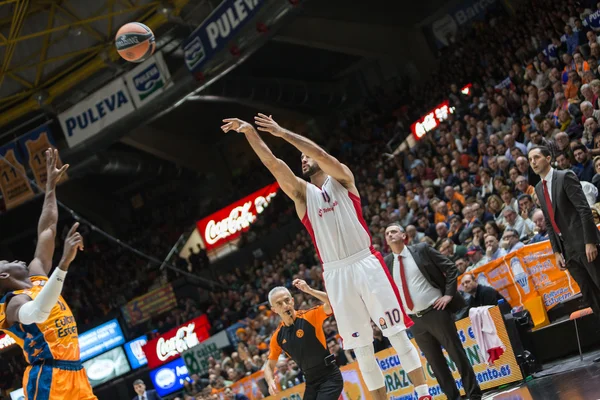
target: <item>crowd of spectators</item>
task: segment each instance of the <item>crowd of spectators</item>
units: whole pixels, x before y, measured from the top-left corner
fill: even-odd
[[[427,242],[452,259],[461,272],[468,271],[527,245],[548,239],[545,224],[533,187],[538,179],[528,165],[527,152],[534,145],[548,146],[553,154],[555,169],[571,169],[578,175],[595,216],[599,216],[596,202],[600,185],[600,71],[598,65],[600,54],[600,5],[587,1],[528,0],[516,9],[514,15],[504,14],[491,16],[474,30],[459,32],[442,54],[444,67],[425,82],[401,91],[382,89],[367,102],[367,107],[341,115],[324,144],[353,170],[361,196],[363,211],[376,248],[384,254],[389,251],[384,238],[385,227],[392,222],[399,222],[405,227],[410,243]],[[277,324],[277,319],[264,305],[269,289],[280,284],[291,288],[292,279],[301,278],[318,288],[322,287],[321,271],[315,251],[306,232],[300,234],[271,259],[259,258],[231,273],[219,275],[217,280],[229,289],[211,292],[211,305],[203,311],[198,304],[184,303],[179,319],[206,312],[216,329],[222,329],[239,320],[248,318],[248,326],[238,333],[241,342],[235,352],[212,361],[209,373],[186,387],[186,395],[203,398],[256,371],[264,360],[269,336]],[[100,317],[151,286],[157,278],[143,261],[131,259],[123,252],[92,245],[92,268],[81,269],[84,284],[66,293],[67,299],[80,319]],[[392,139],[406,134],[411,123],[425,111],[448,98],[454,112],[409,151],[392,152],[387,143]],[[164,245],[173,243],[179,237],[176,229],[170,241],[156,236],[141,236],[138,245],[165,255]],[[278,366],[282,387],[301,380],[301,373],[294,364],[287,361]],[[352,354],[341,351],[335,340],[335,321],[327,321],[328,346],[342,360],[352,361]],[[265,222],[249,231],[245,238],[249,244],[275,225]],[[279,195],[277,214],[293,219],[292,204]],[[137,226],[164,226],[154,232],[169,232],[163,215],[155,220],[145,220]],[[313,300],[292,291],[299,308],[311,306]],[[177,317],[168,316],[163,328],[178,324]],[[458,88],[472,82],[469,94],[461,93]],[[120,286],[106,277],[123,275]],[[167,217],[177,220],[177,204]],[[377,334],[382,349],[387,345]],[[89,299],[82,294],[92,293]]]

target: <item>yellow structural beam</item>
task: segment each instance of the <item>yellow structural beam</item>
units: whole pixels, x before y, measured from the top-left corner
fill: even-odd
[[[48,52],[50,45],[51,34],[47,34],[44,39],[43,45],[40,54],[39,64],[37,65],[36,74],[34,84],[37,88],[40,82],[42,77],[45,64],[44,61],[46,60]],[[47,29],[51,29],[54,24],[54,18],[56,9],[55,5],[51,5],[51,8],[48,15],[47,25]]]
[[[57,81],[51,86],[46,88],[49,96],[45,103],[49,104],[57,97],[63,94],[74,87],[79,83],[106,67],[105,61],[97,54],[86,64],[78,68]],[[40,105],[31,98],[11,108],[0,113],[0,126],[3,126],[16,119],[30,112],[40,108]],[[160,13],[155,13],[146,20],[138,18],[153,30],[157,29],[168,21],[166,16]],[[173,14],[178,15],[189,0],[173,0]],[[119,57],[114,46],[110,46],[110,50],[108,54],[111,60],[116,61]]]

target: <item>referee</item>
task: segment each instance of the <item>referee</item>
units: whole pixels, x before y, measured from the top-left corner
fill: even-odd
[[[280,286],[271,290],[268,297],[272,310],[281,317],[282,321],[271,337],[269,359],[264,370],[266,380],[268,384],[270,394],[275,395],[278,391],[273,374],[279,356],[284,352],[297,363],[304,374],[306,383],[303,400],[338,400],[343,388],[343,379],[340,371],[336,364],[335,356],[329,353],[326,343],[325,336],[322,326],[324,321],[333,313],[326,293],[311,288],[304,280],[296,279],[292,284],[298,289],[317,298],[325,304],[306,310],[294,310],[294,300],[287,288]]]

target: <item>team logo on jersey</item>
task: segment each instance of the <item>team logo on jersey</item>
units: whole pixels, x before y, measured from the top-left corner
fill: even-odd
[[[382,317],[380,317],[379,320],[379,324],[382,330],[387,329],[387,324],[384,318]]]
[[[352,337],[356,337],[355,338],[359,337],[359,332],[354,332],[352,335]]]
[[[336,199],[331,205],[331,207],[319,208],[318,213],[319,217],[323,217],[324,214],[330,212],[334,212],[336,207],[339,205],[339,204]]]
[[[297,330],[296,335],[298,338],[302,338],[304,335],[304,331],[302,329],[298,329],[300,330]]]

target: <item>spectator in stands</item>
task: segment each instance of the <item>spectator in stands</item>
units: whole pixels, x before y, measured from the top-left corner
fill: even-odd
[[[349,361],[344,351],[341,347],[337,339],[333,338],[326,343],[331,354],[334,354],[336,359],[336,364],[340,367],[347,365]]]
[[[449,258],[453,261],[455,261],[460,258],[463,258],[467,253],[467,247],[460,245],[456,245],[454,241],[450,238],[445,238],[441,240],[438,250],[439,252]]]
[[[515,230],[518,234],[518,238],[528,239],[529,237],[533,235],[534,227],[533,222],[528,219],[523,219],[512,207],[508,206],[504,208],[503,213],[504,218],[506,227]]]
[[[533,222],[534,222],[537,229],[536,235],[531,239],[530,244],[536,243],[544,241],[549,240],[548,233],[546,229],[545,220],[543,213],[540,209],[536,209],[532,218]]]
[[[162,400],[155,390],[147,390],[144,381],[140,379],[138,379],[133,382],[133,388],[137,395],[132,400]]]
[[[492,287],[478,284],[474,275],[470,273],[465,273],[461,279],[461,283],[463,290],[471,296],[468,303],[468,307],[494,306],[497,305],[499,300],[507,301],[501,294]]]
[[[497,237],[488,233],[485,237],[486,255],[485,259],[485,263],[493,261],[506,255],[506,251],[502,248],[499,247],[499,243]]]
[[[592,182],[593,178],[595,174],[593,163],[589,155],[587,147],[583,144],[579,144],[573,148],[573,154],[578,164],[576,165],[579,169],[578,178],[582,181]]]
[[[380,328],[376,324],[371,321],[372,331],[373,329],[374,343],[373,341],[374,348],[374,352],[377,353],[388,348],[392,347],[388,339],[383,334]]]
[[[509,254],[523,247],[524,247],[524,243],[520,241],[520,236],[517,230],[510,228],[506,228],[503,234],[502,246],[506,251],[507,254]]]
[[[466,269],[466,272],[484,265],[487,263],[487,259],[483,254],[483,250],[479,245],[475,245],[468,248],[467,254],[469,258],[470,264]]]

